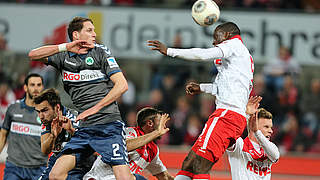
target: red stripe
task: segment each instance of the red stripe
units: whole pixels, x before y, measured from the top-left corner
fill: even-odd
[[[192,179],[194,175],[193,173],[187,171],[181,170],[177,173],[177,177],[178,175],[182,175],[190,177]]]
[[[209,180],[210,179],[210,175],[208,174],[196,174],[198,175],[194,175],[193,178],[194,180],[198,179],[205,180],[203,179],[208,179]]]

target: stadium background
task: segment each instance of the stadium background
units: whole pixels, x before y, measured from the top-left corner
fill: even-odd
[[[67,41],[67,22],[77,15],[93,18],[99,42],[108,46],[117,59],[129,82],[129,90],[119,102],[123,117],[129,126],[133,126],[136,113],[141,107],[153,105],[171,114],[172,118],[170,125],[171,132],[159,141],[162,159],[172,173],[176,173],[186,153],[200,131],[206,118],[214,110],[213,97],[204,95],[193,97],[184,96],[184,84],[192,79],[201,82],[208,82],[217,73],[212,63],[197,63],[167,58],[146,49],[146,39],[158,39],[173,47],[209,47],[212,42],[212,32],[215,26],[203,28],[193,22],[190,11],[193,0],[187,0],[67,0],[61,1],[45,0],[41,1],[29,0],[6,1],[0,0],[0,114],[2,119],[8,105],[16,99],[23,97],[22,81],[28,72],[40,72],[45,78],[46,88],[55,87],[59,89],[64,104],[72,107],[69,97],[63,92],[59,76],[53,69],[42,64],[28,61],[27,52],[31,49],[46,44],[59,44]],[[272,167],[273,179],[320,179],[320,172],[317,168],[320,164],[320,79],[320,45],[319,14],[320,2],[316,0],[297,0],[293,1],[279,0],[227,0],[217,2],[221,8],[220,22],[233,21],[237,23],[242,31],[243,41],[253,54],[255,65],[255,82],[254,93],[265,97],[261,105],[274,114],[274,134],[272,139],[282,151],[280,161]],[[285,72],[275,78],[272,73],[278,68],[270,63],[279,60],[278,51],[281,45],[287,47],[292,54],[285,59],[294,65],[285,68]],[[217,179],[230,179],[229,166],[225,156],[214,168],[213,175]],[[5,161],[6,151],[1,153],[1,162]],[[0,165],[0,176],[3,171],[3,164]]]

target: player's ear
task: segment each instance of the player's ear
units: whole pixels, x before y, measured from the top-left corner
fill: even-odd
[[[79,32],[77,31],[73,31],[72,36],[73,34],[73,40],[78,40],[80,36]]]
[[[27,92],[27,85],[25,83],[24,85],[23,88],[24,86],[24,91]]]

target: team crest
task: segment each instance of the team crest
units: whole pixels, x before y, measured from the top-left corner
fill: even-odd
[[[87,57],[85,60],[86,64],[88,65],[92,65],[94,63],[94,59],[91,57]]]

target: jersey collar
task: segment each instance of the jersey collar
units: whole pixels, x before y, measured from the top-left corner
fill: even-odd
[[[243,44],[243,41],[240,35],[236,35],[230,38],[229,39],[229,40],[234,39],[239,39]]]
[[[24,108],[30,111],[34,111],[35,109],[36,108],[26,105],[25,100],[25,98],[23,98],[23,100],[22,98],[20,102],[22,102],[20,104],[21,108]]]
[[[88,53],[84,54],[79,54],[71,52],[68,52],[69,56],[70,57],[74,57],[78,56],[83,60],[84,60],[92,49],[90,49],[89,48]]]

